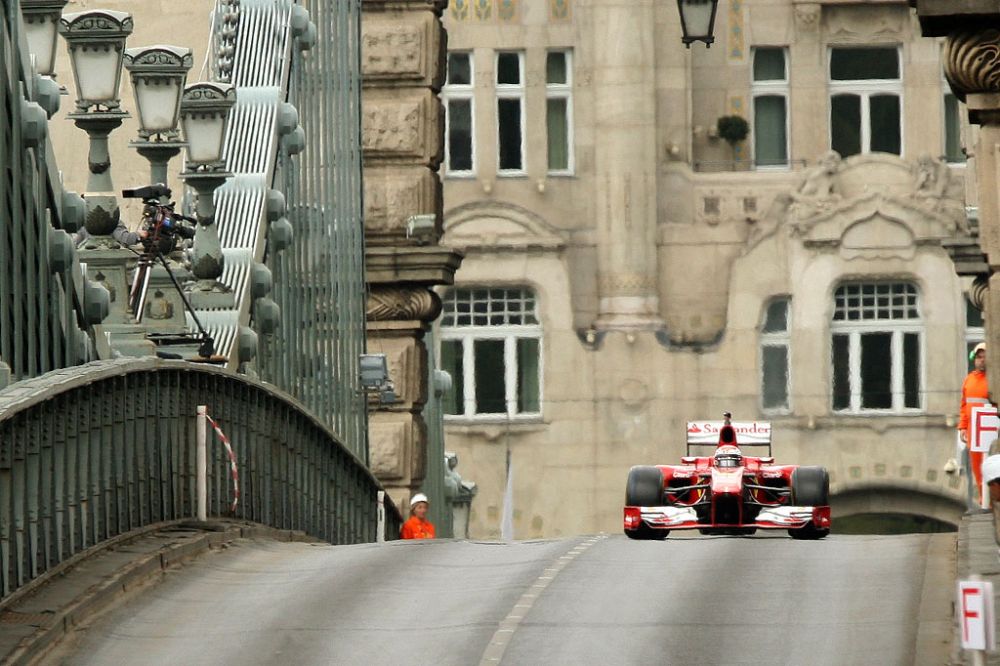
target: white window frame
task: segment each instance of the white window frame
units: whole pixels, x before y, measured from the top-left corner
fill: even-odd
[[[470,83],[457,85],[447,83],[442,87],[441,94],[442,103],[445,109],[445,157],[444,162],[445,176],[455,178],[475,178],[477,165],[476,152],[476,122],[474,89],[475,85],[475,59],[473,51],[459,51],[449,52],[449,55],[466,54],[469,58]],[[470,115],[471,170],[454,170],[451,166],[451,153],[449,140],[450,132],[450,108],[449,103],[453,101],[469,101]]]
[[[553,99],[566,99],[567,147],[567,169],[550,169],[548,162],[548,136],[546,136],[546,166],[548,175],[555,176],[572,176],[575,172],[575,149],[574,116],[572,90],[573,86],[573,49],[551,49],[546,52],[546,69],[548,54],[553,53],[564,53],[566,69],[566,82],[562,84],[556,83],[549,83],[547,79],[547,68],[545,73],[546,89],[546,135],[548,128],[548,100]]]
[[[780,48],[784,58],[784,68],[785,76],[784,80],[773,80],[757,81],[753,79],[753,60],[751,60],[750,72],[751,76],[751,129],[754,169],[760,171],[789,171],[791,163],[791,124],[790,103],[789,54],[787,46],[778,46],[758,45],[753,48],[753,55],[755,59],[757,49],[762,48],[773,49]],[[774,97],[776,96],[784,98],[785,106],[785,120],[786,130],[785,141],[786,163],[782,165],[757,165],[757,141],[755,120],[756,106],[756,97]]]
[[[862,155],[871,153],[870,100],[872,96],[889,94],[897,96],[899,101],[900,158],[906,155],[905,135],[905,105],[903,81],[905,76],[902,50],[899,45],[885,44],[865,44],[863,45],[832,45],[828,48],[827,61],[828,105],[827,109],[828,143],[832,150],[833,142],[832,101],[835,96],[845,94],[859,95],[861,107],[860,130]],[[856,48],[889,48],[895,48],[899,70],[899,79],[878,79],[841,81],[832,79],[832,55],[834,50]]]
[[[538,324],[502,325],[471,325],[439,326],[437,358],[442,359],[440,345],[447,341],[460,341],[462,346],[463,384],[464,399],[461,414],[445,414],[444,419],[449,422],[536,422],[542,420],[544,399],[544,356],[543,333],[539,311],[537,292],[527,285],[492,285],[463,285],[454,289],[485,289],[518,288],[531,293],[534,298],[534,317]],[[490,413],[480,414],[476,412],[476,388],[474,343],[478,340],[504,340],[505,396],[506,413]],[[538,344],[538,400],[539,410],[535,412],[518,412],[517,405],[519,388],[518,379],[517,341],[521,339],[536,339]]]
[[[767,301],[763,310],[760,325],[759,336],[758,362],[760,370],[759,376],[760,396],[760,408],[763,413],[770,414],[788,414],[792,412],[791,339],[792,299],[787,295],[773,298]],[[765,383],[764,370],[764,349],[782,346],[785,350],[787,371],[786,378],[786,404],[781,407],[768,407],[764,405],[764,387]],[[768,311],[773,304],[783,300],[786,304],[786,314],[785,327],[784,331],[764,332]]]
[[[831,320],[829,346],[830,352],[830,402],[832,413],[837,415],[922,414],[926,408],[926,336],[923,316],[921,310],[921,292],[913,281],[891,281],[890,284],[910,284],[916,289],[916,306],[919,317],[899,320],[886,319],[845,321]],[[861,407],[861,336],[867,333],[891,333],[892,407],[886,409]],[[850,407],[843,409],[833,409],[833,395],[834,365],[832,351],[833,335],[848,335]],[[918,380],[918,407],[905,407],[905,392],[903,358],[903,336],[907,333],[916,333],[918,337],[918,360],[920,369]],[[871,280],[860,284],[884,284],[888,281]],[[837,289],[844,284],[858,284],[852,282],[838,284]]]
[[[525,98],[525,51],[511,50],[496,51],[494,62],[494,81],[496,97],[495,112],[495,129],[494,134],[496,142],[497,175],[501,177],[524,177],[527,173]],[[521,169],[500,169],[501,148],[500,143],[500,119],[499,104],[501,100],[512,100],[518,100],[520,109],[519,119],[520,123],[520,141]],[[499,75],[499,57],[505,54],[514,54],[518,55],[519,79],[519,84],[499,84],[497,80]]]

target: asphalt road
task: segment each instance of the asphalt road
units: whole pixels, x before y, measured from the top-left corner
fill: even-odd
[[[833,536],[821,542],[796,542],[783,536],[670,538],[664,542],[633,542],[619,535],[508,544],[444,541],[339,547],[250,541],[198,559],[81,631],[49,663],[88,664],[477,664],[742,664],[941,664],[947,660],[953,570],[946,553],[955,548],[953,536]]]

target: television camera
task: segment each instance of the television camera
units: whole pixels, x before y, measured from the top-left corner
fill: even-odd
[[[154,264],[158,263],[162,265],[179,295],[186,310],[198,328],[200,337],[199,355],[205,358],[214,358],[214,342],[201,323],[165,257],[176,249],[180,239],[189,240],[195,238],[197,221],[174,211],[174,202],[169,201],[172,191],[164,184],[155,184],[122,190],[122,198],[140,199],[144,202],[142,230],[146,235],[139,237],[144,250],[138,254],[138,262],[130,290],[129,304],[136,320],[141,323],[145,312],[150,278]]]
[[[122,190],[122,197],[142,199],[144,204],[142,229],[147,234],[141,240],[146,252],[168,254],[176,249],[178,238],[193,239],[195,235],[195,227],[197,220],[174,212],[174,203],[169,201],[172,192],[170,188],[163,184],[155,184],[136,188]]]

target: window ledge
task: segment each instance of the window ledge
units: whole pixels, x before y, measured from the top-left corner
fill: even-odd
[[[540,416],[527,420],[478,421],[462,420],[445,420],[444,426],[447,434],[475,437],[482,437],[489,441],[496,441],[506,435],[529,435],[547,430],[550,424]]]
[[[902,413],[875,412],[857,413],[834,413],[822,416],[774,415],[764,416],[762,420],[770,420],[778,432],[785,429],[810,430],[841,429],[866,429],[881,434],[892,428],[937,428],[941,427],[955,428],[955,416],[922,412]]]

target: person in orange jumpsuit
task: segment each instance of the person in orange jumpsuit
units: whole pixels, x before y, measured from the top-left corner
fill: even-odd
[[[960,417],[958,427],[962,441],[967,445],[965,451],[968,456],[969,465],[972,474],[969,483],[975,490],[974,502],[976,506],[981,506],[982,489],[982,464],[986,453],[970,451],[969,431],[972,409],[979,406],[986,406],[990,404],[986,373],[986,343],[978,343],[973,350],[974,369],[968,374],[963,383],[960,407]]]
[[[410,499],[410,516],[401,529],[401,539],[431,539],[435,538],[435,529],[433,524],[427,521],[426,517],[428,509],[428,498],[422,493],[417,493]]]

